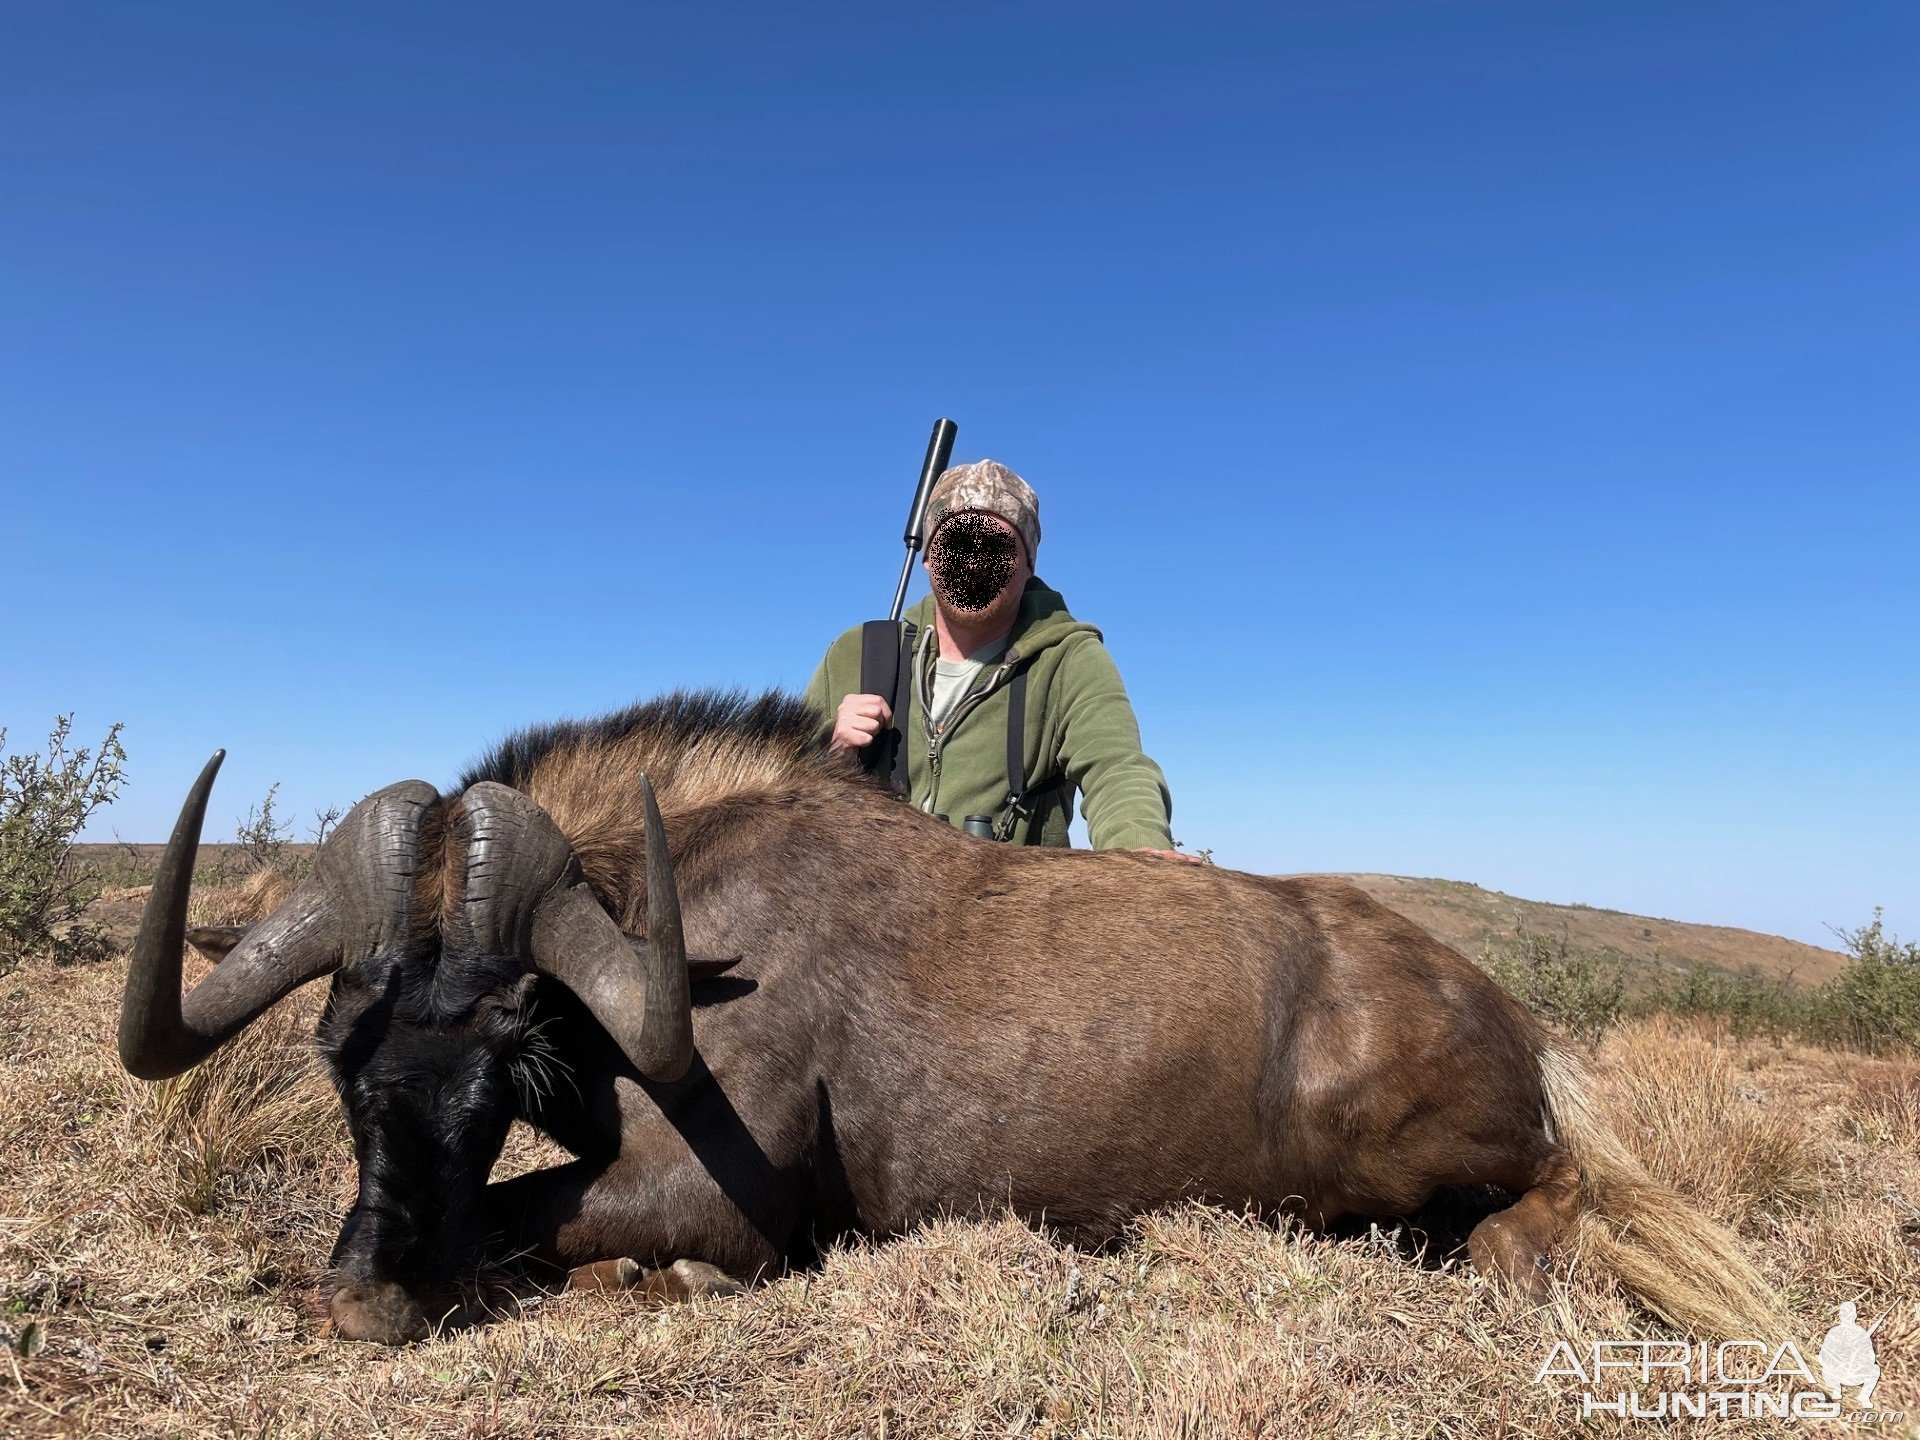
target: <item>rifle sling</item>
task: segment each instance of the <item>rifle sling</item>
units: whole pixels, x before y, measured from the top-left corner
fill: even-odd
[[[907,756],[904,729],[910,694],[915,625],[888,620],[876,620],[863,623],[861,645],[861,693],[887,696],[892,709],[892,724],[877,734],[874,741],[861,752],[861,764],[871,773],[887,775],[892,790],[903,796],[908,793]]]
[[[1032,787],[1027,785],[1024,758],[1024,738],[1029,662],[1021,661],[1008,682],[1008,722],[1006,744],[1006,766],[1009,794],[1001,825],[996,827],[1002,838],[1010,837],[1016,814],[1028,808],[1032,799],[1056,789],[1065,778],[1063,771]]]

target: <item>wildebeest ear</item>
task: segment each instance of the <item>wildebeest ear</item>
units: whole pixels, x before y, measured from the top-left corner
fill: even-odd
[[[529,972],[520,977],[503,991],[484,998],[480,1003],[484,1007],[508,1013],[519,1012],[526,1007],[539,983],[540,977],[537,973]]]
[[[205,957],[218,963],[236,946],[250,927],[227,925],[197,927],[186,931],[185,938],[188,944]]]
[[[689,981],[695,983],[722,975],[738,964],[744,957],[738,955],[726,958],[714,958],[688,954]],[[629,943],[637,949],[643,948],[646,942],[643,937],[624,932]]]

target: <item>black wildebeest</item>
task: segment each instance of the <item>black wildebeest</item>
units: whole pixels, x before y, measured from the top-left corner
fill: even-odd
[[[837,1234],[894,1234],[930,1214],[1004,1205],[1076,1235],[1107,1236],[1142,1210],[1191,1197],[1300,1213],[1309,1223],[1409,1213],[1443,1185],[1502,1186],[1516,1198],[1472,1229],[1475,1267],[1537,1292],[1548,1252],[1583,1221],[1642,1300],[1680,1324],[1732,1333],[1774,1313],[1765,1287],[1730,1238],[1639,1167],[1597,1116],[1581,1069],[1510,996],[1457,954],[1349,884],[1323,878],[1268,878],[1133,855],[1012,848],[976,840],[891,798],[822,746],[810,711],[787,697],[672,696],[596,720],[536,728],[502,743],[445,798],[417,780],[370,795],[319,850],[311,877],[245,935],[194,935],[221,962],[181,999],[186,892],[217,755],[193,787],[153,889],[130,967],[119,1040],[127,1069],[152,1080],[188,1069],[298,984],[332,976],[317,1038],[348,1115],[361,1185],[334,1252],[331,1314],[338,1334],[397,1343],[424,1335],[490,1245],[576,1267],[625,1257],[688,1278],[756,1277],[808,1259]],[[579,1158],[492,1186],[488,1174],[518,1116]]]

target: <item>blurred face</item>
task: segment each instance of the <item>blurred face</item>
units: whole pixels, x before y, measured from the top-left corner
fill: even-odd
[[[925,561],[937,602],[950,616],[972,625],[1013,617],[1026,581],[1034,573],[1017,530],[1000,516],[976,512],[966,512],[946,518],[932,538]]]

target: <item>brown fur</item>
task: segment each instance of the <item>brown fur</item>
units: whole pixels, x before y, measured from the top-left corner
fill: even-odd
[[[497,1210],[520,1241],[568,1265],[627,1254],[653,1266],[695,1256],[747,1277],[790,1262],[842,1229],[887,1234],[930,1214],[1005,1202],[1075,1234],[1109,1235],[1133,1212],[1189,1196],[1303,1212],[1311,1222],[1408,1213],[1443,1185],[1503,1185],[1520,1198],[1477,1228],[1469,1249],[1477,1266],[1539,1294],[1541,1264],[1583,1216],[1604,1216],[1621,1278],[1654,1309],[1683,1325],[1738,1334],[1776,1311],[1730,1238],[1640,1171],[1594,1113],[1584,1082],[1525,1010],[1474,966],[1353,886],[1327,878],[1271,879],[1117,852],[1036,851],[978,842],[891,799],[800,735],[600,729],[560,737],[521,767],[493,774],[535,798],[571,840],[592,887],[625,929],[641,930],[647,909],[636,784],[645,771],[660,793],[692,950],[747,957],[695,1010],[698,1064],[683,1082],[597,1084],[618,1063],[582,1033],[574,1071],[588,1081],[584,1115],[557,1118],[552,1129],[588,1159],[495,1187]]]
[[[825,756],[799,735],[757,736],[724,732],[685,738],[641,728],[622,736],[589,735],[547,751],[515,785],[544,809],[570,841],[586,877],[617,920],[631,930],[644,924],[645,905],[643,820],[636,799],[641,775],[648,775],[655,789],[664,819],[673,830],[714,820],[736,806],[791,803],[804,788],[833,794],[848,788],[865,789],[853,769]],[[461,857],[448,857],[455,872]]]
[[[424,946],[432,944],[444,930],[459,903],[464,889],[464,854],[457,845],[448,843],[448,836],[460,834],[465,805],[457,796],[425,812],[420,835],[420,857],[415,874],[411,915],[415,943]]]

